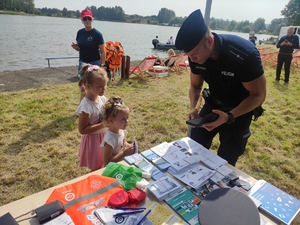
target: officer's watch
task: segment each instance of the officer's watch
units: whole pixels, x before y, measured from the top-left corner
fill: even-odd
[[[227,112],[228,116],[228,122],[227,120],[226,124],[232,124],[235,120],[233,114],[231,112]]]

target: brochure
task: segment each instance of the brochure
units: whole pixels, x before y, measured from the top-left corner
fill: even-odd
[[[177,225],[188,225],[188,223],[187,223],[181,219],[182,218],[175,215],[174,215],[173,211],[166,207],[156,202],[151,202],[148,206],[147,204],[147,209],[151,209],[151,213],[146,217],[154,224],[172,225],[176,224]]]
[[[216,171],[208,169],[208,168],[198,164],[195,164],[191,166],[186,170],[179,172],[177,172],[175,173],[170,170],[168,170],[168,172],[182,182],[190,186],[191,187],[196,189],[200,187],[207,182],[208,179],[216,173]]]
[[[160,157],[158,158],[153,160],[152,163],[158,168],[162,171],[166,171],[169,167],[170,165],[167,161]]]
[[[184,187],[182,187],[179,192],[170,197],[166,198],[165,201],[171,208],[175,211],[187,222],[192,225],[200,225],[198,219],[198,210],[201,200],[190,191]]]
[[[155,153],[150,149],[144,151],[140,154],[147,159],[147,160],[152,161],[155,159],[159,158],[160,156]]]
[[[160,201],[164,200],[166,197],[171,196],[175,193],[179,191],[181,187],[182,186],[173,179],[167,176],[161,178],[156,181],[152,182],[151,183],[147,185],[148,190],[153,193],[156,198]]]
[[[141,154],[137,153],[135,153],[135,154],[127,156],[124,157],[124,160],[130,165],[134,164],[134,163],[143,159],[143,156]]]
[[[151,178],[154,180],[157,180],[161,178],[161,177],[168,176],[163,173],[163,172],[153,165],[143,158],[143,159],[139,161],[134,163],[135,165],[136,166],[141,169],[145,172],[147,172],[151,174]]]
[[[248,194],[261,202],[260,209],[277,219],[284,224],[289,225],[300,211],[300,200],[299,200],[268,182],[264,180],[258,180],[254,186],[249,190]]]

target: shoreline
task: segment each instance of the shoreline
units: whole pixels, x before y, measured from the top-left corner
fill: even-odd
[[[79,81],[77,70],[78,66],[66,66],[64,67],[53,67],[39,68],[20,70],[9,70],[0,72],[0,92],[15,92],[28,89],[35,88],[39,88],[46,84],[47,85],[54,85],[61,84],[74,83]],[[135,60],[130,62],[130,67],[136,66],[140,61]]]

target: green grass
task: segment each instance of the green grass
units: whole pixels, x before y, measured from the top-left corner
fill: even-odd
[[[78,151],[80,140],[80,135],[77,129],[77,118],[74,113],[78,103],[80,94],[76,83],[61,85],[49,86],[17,92],[1,93],[0,125],[0,206],[43,190],[87,173],[88,169],[79,167]],[[257,179],[264,179],[300,199],[300,153],[299,149],[300,143],[299,131],[300,119],[299,109],[300,91],[299,69],[291,72],[290,85],[283,85],[283,81],[275,82],[275,68],[265,67],[265,72],[267,79],[267,99],[263,105],[266,110],[263,116],[251,125],[252,135],[249,139],[245,154],[239,160],[236,167],[242,170]],[[171,141],[186,136],[187,128],[185,121],[189,108],[188,90],[189,86],[189,77],[187,73],[179,75],[175,74],[157,80],[145,81],[133,76],[127,82],[117,79],[110,84],[105,94],[108,98],[112,95],[120,95],[131,110],[128,128],[129,135],[128,140],[132,141],[133,137],[137,138],[140,150],[143,151],[164,141]],[[219,141],[215,138],[211,150],[216,151]],[[299,215],[293,224],[300,224]]]

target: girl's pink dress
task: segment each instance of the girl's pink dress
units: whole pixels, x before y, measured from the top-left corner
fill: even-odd
[[[79,151],[80,162],[80,166],[84,166],[87,167],[93,171],[99,169],[103,167],[103,151],[100,147],[100,145],[108,128],[104,128],[92,134],[86,134],[82,135],[81,140]],[[76,111],[77,116],[78,115],[83,112],[88,113],[89,115],[89,124],[93,124],[100,123],[99,115],[107,99],[105,96],[99,96],[98,102],[94,102],[84,97],[81,102]]]

